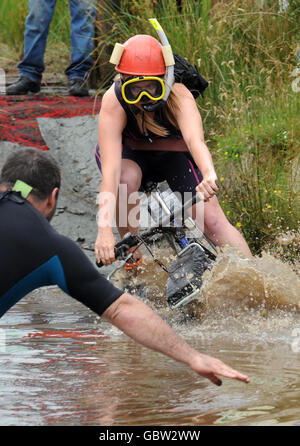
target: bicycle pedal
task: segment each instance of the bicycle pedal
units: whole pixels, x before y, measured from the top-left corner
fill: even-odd
[[[125,263],[124,268],[124,269],[128,271],[136,269],[136,268],[142,264],[142,257],[138,258],[140,259],[136,259],[132,257]]]

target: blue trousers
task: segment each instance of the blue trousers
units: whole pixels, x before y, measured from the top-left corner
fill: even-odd
[[[41,81],[43,72],[45,68],[44,61],[44,56],[50,24],[52,20],[56,3],[56,0],[29,0],[29,13],[26,19],[24,41],[24,55],[23,60],[18,64],[19,74],[37,82]],[[96,17],[96,11],[94,5],[94,0],[69,0],[69,6],[71,18],[71,58],[70,63],[65,72],[69,79],[78,78],[83,79],[88,71],[93,65],[93,61],[90,55],[94,48],[94,21]]]

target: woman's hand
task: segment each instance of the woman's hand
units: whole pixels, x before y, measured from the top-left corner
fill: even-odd
[[[111,228],[109,227],[105,227],[99,229],[97,237],[95,244],[95,252],[96,260],[99,264],[101,260],[104,265],[108,265],[115,261],[115,254],[114,250],[116,241]]]
[[[203,179],[201,183],[196,187],[196,191],[202,193],[204,198],[204,201],[207,201],[215,195],[216,195],[217,191],[218,191],[218,187],[216,183],[217,177],[214,171],[212,173],[203,176]]]

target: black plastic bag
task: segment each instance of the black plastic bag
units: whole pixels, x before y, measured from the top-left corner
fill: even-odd
[[[191,65],[189,61],[183,57],[175,53],[173,53],[175,61],[174,74],[176,82],[184,84],[191,92],[196,100],[200,93],[203,97],[204,90],[208,87],[208,83],[200,74],[196,66]]]

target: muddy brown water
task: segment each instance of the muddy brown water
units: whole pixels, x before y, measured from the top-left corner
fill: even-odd
[[[228,251],[220,256],[212,272],[206,274],[201,294],[202,302],[191,306],[184,312],[168,309],[163,300],[165,277],[150,259],[145,259],[145,268],[132,279],[148,287],[149,297],[147,303],[156,311],[188,342],[198,350],[219,358],[250,377],[251,381],[248,385],[224,378],[222,387],[216,387],[181,364],[136,344],[117,329],[104,322],[54,286],[35,291],[21,300],[0,320],[0,425],[37,425],[41,426],[66,425],[98,426],[161,425],[300,425],[300,322],[299,318],[300,280],[295,269],[267,254],[250,261],[237,258],[234,252]],[[122,279],[122,271],[116,281]]]

